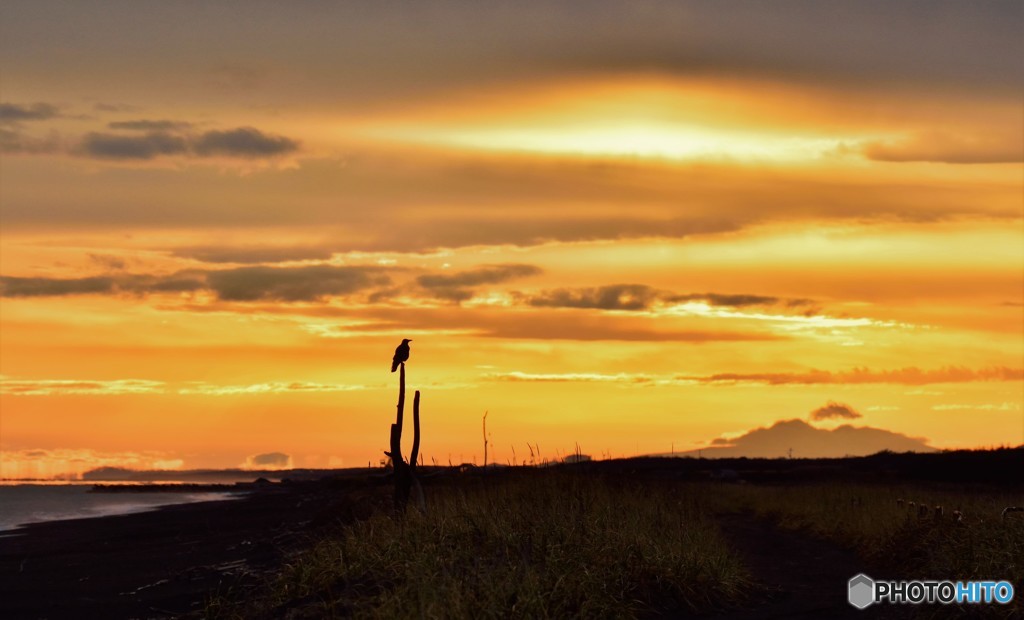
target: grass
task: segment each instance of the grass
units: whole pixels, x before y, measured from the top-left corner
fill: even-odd
[[[855,550],[861,557],[888,574],[875,576],[896,579],[982,580],[1007,580],[1019,589],[1024,581],[1024,520],[1019,512],[1004,521],[1000,513],[1005,506],[1021,504],[1021,494],[982,491],[954,485],[896,485],[888,486],[832,483],[769,487],[746,485],[723,486],[715,496],[720,507],[749,511],[772,520],[782,527],[805,530],[816,536],[836,541]],[[1016,617],[1024,611],[1024,592],[1018,592],[1010,606],[984,606],[971,610],[994,616]],[[906,505],[910,501],[926,504],[931,509],[925,519]],[[920,607],[921,616],[949,611],[935,606]],[[964,521],[958,525],[951,516],[953,509],[964,513]],[[944,516],[937,520],[933,514],[936,504],[944,507]],[[896,501],[900,498],[905,500],[902,508]]]
[[[323,540],[282,570],[259,599],[239,603],[217,602],[208,609],[209,617],[322,617],[569,618],[634,617],[655,613],[690,613],[732,606],[754,587],[742,563],[728,550],[712,521],[691,495],[678,493],[679,486],[630,485],[589,476],[526,472],[521,475],[477,479],[474,484],[431,488],[430,509],[425,515],[411,511],[403,520],[380,514],[349,526]]]
[[[842,482],[760,485],[662,481],[528,468],[496,474],[456,476],[429,486],[427,514],[412,510],[402,519],[383,511],[340,528],[297,556],[258,591],[215,598],[207,607],[207,618],[421,617],[426,618],[623,618],[659,615],[675,616],[741,607],[760,591],[747,569],[721,538],[715,515],[724,512],[747,512],[853,549],[882,579],[1007,580],[1019,587],[1024,581],[1024,514],[1001,520],[1002,507],[1021,503],[1019,495],[946,484],[875,484]],[[969,610],[990,617],[1013,617],[1024,609],[1024,597],[1020,591],[1011,606],[982,606]],[[921,518],[905,504],[910,501],[945,507],[944,519]],[[952,609],[934,605],[911,610],[916,617],[937,617]],[[966,515],[963,524],[953,522],[953,509]]]

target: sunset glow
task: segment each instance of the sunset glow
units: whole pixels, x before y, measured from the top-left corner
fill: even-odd
[[[1019,87],[1020,3],[940,3],[942,8],[883,3],[814,3],[782,20],[761,4],[600,3],[585,16],[569,5],[305,6],[265,3],[240,5],[14,2],[2,9],[0,55],[4,68],[0,107],[0,477],[79,475],[92,467],[168,468],[253,467],[255,456],[281,452],[296,467],[376,466],[386,447],[397,387],[389,362],[401,338],[413,338],[408,383],[423,394],[425,458],[444,464],[482,459],[481,419],[486,410],[492,461],[522,460],[528,442],[552,460],[580,448],[594,457],[693,451],[840,401],[857,415],[825,422],[883,429],[943,448],[1024,444],[1024,119]]]

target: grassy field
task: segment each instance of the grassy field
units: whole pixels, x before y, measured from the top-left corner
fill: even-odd
[[[962,485],[807,482],[796,484],[736,484],[657,479],[567,470],[525,468],[442,478],[428,486],[428,509],[424,514],[413,509],[402,519],[380,509],[369,518],[344,525],[297,556],[255,593],[228,593],[209,601],[208,618],[421,617],[466,618],[618,618],[706,614],[749,606],[764,590],[719,529],[719,514],[741,514],[854,550],[877,577],[897,579],[1007,579],[1019,588],[1024,581],[1024,514],[1001,520],[1002,507],[1021,503],[1019,494]],[[1012,605],[977,608],[988,617],[1009,617],[1022,612],[1020,592]],[[913,611],[919,617],[938,617],[957,610],[929,605]],[[930,506],[926,519],[907,506],[912,501]],[[943,518],[934,518],[934,505],[943,505]],[[954,509],[965,515],[958,524],[951,515]]]
[[[727,485],[713,495],[721,508],[750,511],[787,528],[805,530],[812,535],[836,541],[855,550],[862,557],[894,579],[1007,580],[1019,588],[1024,584],[1024,513],[1013,513],[1004,520],[1001,514],[1004,507],[1022,504],[1022,494],[973,488],[963,485],[808,484],[788,486]],[[1020,614],[1024,608],[1024,596],[1019,592],[1012,606],[988,608],[993,615]],[[928,507],[926,516],[919,515],[917,508],[908,506],[911,501]],[[942,517],[936,517],[935,506],[943,506]],[[964,516],[958,523],[952,511],[959,511]]]
[[[308,616],[390,618],[402,617],[502,618],[633,617],[657,612],[670,614],[712,610],[734,604],[754,587],[742,563],[729,551],[714,523],[693,496],[664,485],[639,486],[590,477],[549,472],[526,472],[522,475],[475,479],[472,484],[432,488],[430,509],[425,515],[412,510],[403,520],[381,513],[323,540],[291,564],[268,586],[260,600],[233,604],[220,600],[209,606],[210,617],[278,617],[299,605]]]

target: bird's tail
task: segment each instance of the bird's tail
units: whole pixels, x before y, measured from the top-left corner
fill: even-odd
[[[399,363],[400,362],[394,361],[393,361],[391,369],[392,374],[393,373],[397,370]]]

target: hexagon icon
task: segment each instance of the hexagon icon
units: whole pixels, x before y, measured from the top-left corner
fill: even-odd
[[[850,604],[859,609],[864,609],[874,602],[874,580],[862,573],[850,579],[848,583],[848,600]]]

